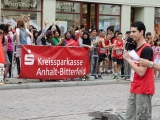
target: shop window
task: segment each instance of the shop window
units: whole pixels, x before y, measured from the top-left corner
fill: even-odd
[[[56,3],[56,21],[58,21],[58,24],[61,29],[62,29],[62,33],[64,34],[67,30],[72,28],[73,23],[78,20],[80,21],[80,3],[74,2],[58,1]]]
[[[41,18],[42,14],[42,0],[1,0],[1,22],[5,24],[9,22],[11,23],[13,27],[17,26],[17,21],[18,19],[27,18],[25,17],[30,16],[30,25],[32,25],[36,28],[38,29],[36,30],[40,30],[42,26]]]
[[[99,5],[99,29],[102,29],[106,31],[109,26],[111,26],[115,29],[113,30],[120,30],[120,14],[121,16],[120,11],[120,7],[122,6],[116,5],[100,4]]]
[[[155,23],[154,27],[156,34],[159,34],[160,36],[160,8],[155,8]]]
[[[56,12],[69,12],[80,13],[80,3],[71,2],[57,1],[56,4]]]
[[[102,29],[106,31],[109,26],[113,26],[114,28],[114,30],[120,30],[120,17],[118,16],[99,16],[99,29]]]
[[[160,8],[155,8],[155,17],[160,17]]]
[[[99,14],[105,14],[116,15],[120,15],[120,6],[116,5],[110,5],[100,4],[99,7]]]
[[[80,15],[78,14],[67,14],[57,13],[56,16],[56,21],[58,21],[58,24],[60,28],[62,28],[63,33],[62,31],[63,35],[68,29],[71,29],[73,22],[77,21],[75,20],[80,20]]]
[[[88,5],[87,4],[83,4],[83,14],[87,14],[88,12]]]
[[[41,12],[25,12],[27,11],[24,12],[10,11],[11,12],[5,11],[2,10],[2,15],[6,15],[2,18],[1,17],[2,20],[1,21],[5,24],[9,22],[13,24],[12,25],[13,27],[17,26],[17,20],[23,18],[25,16],[31,15],[30,16],[30,24],[32,25],[39,30],[41,29]]]
[[[1,7],[3,9],[13,9],[28,10],[41,10],[42,9],[41,6],[42,2],[41,4],[41,0],[2,0]]]

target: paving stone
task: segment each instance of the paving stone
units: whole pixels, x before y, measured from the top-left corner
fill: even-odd
[[[94,118],[90,116],[88,116],[90,112],[97,111],[104,111],[109,109],[113,109],[115,111],[126,111],[127,100],[129,95],[129,89],[130,85],[128,84],[107,84],[105,85],[84,86],[68,87],[57,87],[49,88],[27,89],[22,89],[4,90],[0,90],[0,97],[1,95],[0,104],[0,120],[21,120],[19,119],[33,120],[37,119],[44,120],[91,120]],[[160,120],[160,113],[159,115],[160,107],[160,82],[156,82],[156,93],[153,97],[152,101],[153,107],[153,120]]]

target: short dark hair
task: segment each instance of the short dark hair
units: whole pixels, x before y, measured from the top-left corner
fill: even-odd
[[[95,29],[97,33],[97,28],[93,28],[91,32],[93,32]]]
[[[120,35],[124,35],[120,32],[118,32],[117,36]]]
[[[110,30],[110,31],[114,32],[114,30],[113,26],[109,26],[107,29],[107,31]]]
[[[151,35],[152,35],[151,32],[147,32],[146,35],[146,36]]]
[[[126,31],[126,34],[130,34],[132,32],[130,31]]]
[[[98,31],[101,32],[105,30],[101,29]]]
[[[54,30],[53,33],[54,35],[58,32],[59,35],[59,32],[56,30]]]
[[[114,32],[115,37],[117,33],[117,36],[120,31],[118,30],[117,30]]]
[[[141,32],[143,29],[143,36],[145,37],[146,28],[143,22],[139,21],[135,21],[137,22],[133,22],[131,25],[131,27],[136,27],[139,32]]]
[[[80,29],[84,28],[86,27],[82,24],[81,26],[80,24]]]
[[[106,36],[110,35],[112,34],[106,34]]]
[[[30,28],[31,26],[34,30],[36,28],[32,25],[29,25]]]

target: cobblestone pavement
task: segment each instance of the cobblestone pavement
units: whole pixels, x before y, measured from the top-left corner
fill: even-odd
[[[92,118],[88,116],[88,113],[93,111],[106,110],[111,109],[119,111],[125,111],[127,102],[127,100],[129,93],[129,84],[112,84],[108,85],[87,86],[71,87],[50,88],[40,89],[36,89],[8,90],[1,90],[0,93],[0,120],[56,120],[91,120]],[[159,115],[160,107],[160,82],[156,82],[156,93],[153,98],[153,120],[160,120],[160,113]]]

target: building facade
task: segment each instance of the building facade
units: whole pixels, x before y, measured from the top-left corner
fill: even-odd
[[[129,30],[130,30],[130,26],[133,21],[140,21],[144,22],[146,26],[147,32],[153,32],[155,29],[157,33],[160,31],[160,1],[158,0],[136,0],[132,1],[128,0],[88,0],[89,1],[83,0],[1,0],[1,7],[0,11],[1,21],[3,23],[12,22],[12,24],[16,25],[16,19],[17,19],[26,15],[29,15],[31,19],[31,23],[30,24],[34,25],[37,29],[41,29],[43,26],[43,20],[46,20],[50,22],[54,21],[58,21],[59,26],[61,27],[64,32],[72,27],[73,22],[77,20],[82,24],[86,25],[86,30],[88,30],[94,27],[105,30],[109,26],[113,26],[115,31],[116,30],[120,30],[124,33]]]

